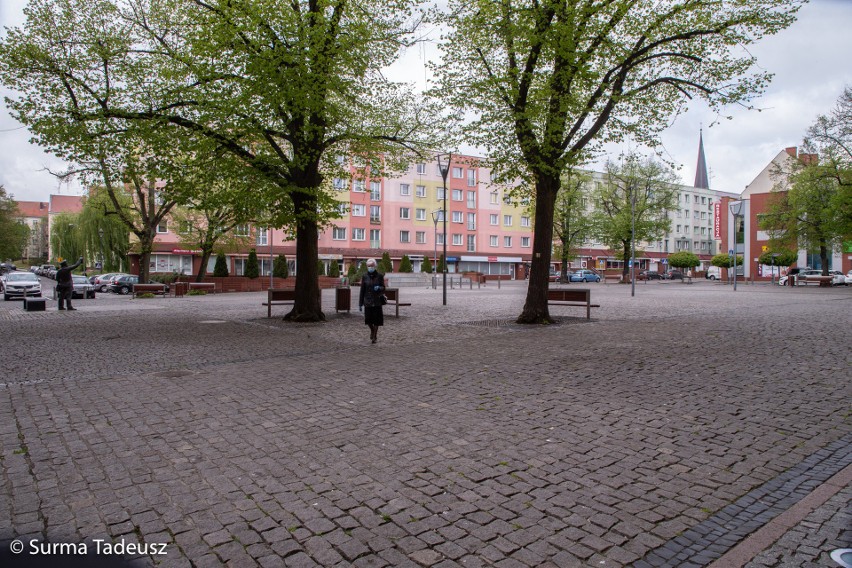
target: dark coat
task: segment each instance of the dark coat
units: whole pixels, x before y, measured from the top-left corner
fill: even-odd
[[[368,272],[362,277],[359,301],[359,306],[376,307],[382,307],[381,296],[384,292],[385,288],[384,276],[376,270],[372,274]],[[374,286],[379,286],[379,291],[374,290]]]
[[[73,265],[62,267],[56,271],[56,275],[57,289],[62,290],[73,289],[72,271],[81,265],[82,259]]]

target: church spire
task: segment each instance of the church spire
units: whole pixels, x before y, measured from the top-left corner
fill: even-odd
[[[695,177],[694,186],[696,188],[700,188],[709,189],[709,180],[708,176],[703,144],[703,129],[700,129],[698,158]]]

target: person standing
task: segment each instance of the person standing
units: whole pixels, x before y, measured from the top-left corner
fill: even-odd
[[[83,257],[80,257],[77,263],[68,267],[67,261],[63,260],[60,264],[60,268],[56,274],[56,280],[57,284],[56,289],[58,297],[58,310],[65,310],[64,303],[67,304],[67,311],[77,311],[72,306],[71,301],[73,293],[73,284],[72,271],[78,267],[83,263]]]
[[[385,290],[384,276],[376,270],[376,259],[369,259],[366,261],[367,269],[367,273],[362,277],[359,301],[359,311],[363,311],[365,316],[365,323],[369,326],[371,333],[371,342],[375,344],[377,341],[377,336],[378,328],[383,325],[383,319],[382,296]]]

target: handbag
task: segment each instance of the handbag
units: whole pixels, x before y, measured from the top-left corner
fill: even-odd
[[[380,297],[380,301],[382,305],[386,305],[388,302],[388,300],[385,294],[381,294]]]

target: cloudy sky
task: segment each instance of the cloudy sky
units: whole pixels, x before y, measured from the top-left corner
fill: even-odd
[[[680,174],[684,183],[691,184],[694,180],[699,130],[702,126],[711,188],[739,194],[782,148],[799,145],[805,131],[817,115],[830,112],[845,85],[852,85],[852,66],[848,65],[848,57],[852,50],[852,34],[848,31],[852,16],[852,0],[812,0],[800,12],[799,19],[791,28],[765,40],[752,50],[762,68],[776,74],[773,82],[763,97],[757,102],[760,112],[730,107],[722,118],[710,112],[699,102],[675,120],[663,136],[665,149],[672,160],[681,165]],[[60,170],[63,163],[29,144],[29,133],[9,116],[4,103],[0,102],[0,184],[18,200],[45,201],[50,194],[80,193],[79,187],[62,185],[44,169]],[[392,76],[399,75],[421,87],[425,81],[423,59],[430,56],[431,50],[412,50],[394,69]],[[0,28],[22,25],[25,0],[0,0]],[[0,86],[0,95],[6,96],[10,93]]]

